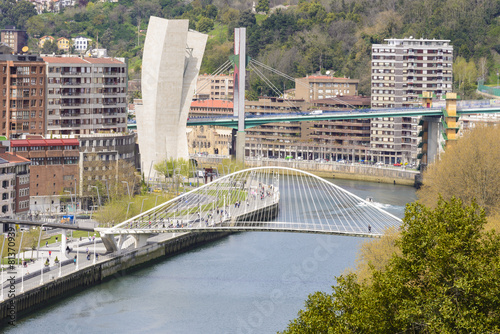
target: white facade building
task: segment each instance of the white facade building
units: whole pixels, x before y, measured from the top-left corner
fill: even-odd
[[[388,44],[372,44],[371,80],[371,108],[406,108],[420,105],[422,92],[431,92],[436,100],[442,99],[446,93],[452,91],[452,77],[453,47],[448,40],[415,39],[411,37],[400,39],[384,39]],[[419,129],[418,125],[419,117],[387,117],[389,118],[373,119],[371,123],[371,129],[370,148],[373,155],[379,157],[378,160],[386,163],[407,162],[416,162]]]
[[[88,44],[93,40],[80,36],[76,38],[72,38],[75,51],[79,51],[83,52],[87,50],[88,48]]]

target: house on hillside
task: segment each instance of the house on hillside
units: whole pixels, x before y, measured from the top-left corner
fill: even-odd
[[[43,47],[45,43],[45,42],[49,41],[54,42],[55,40],[55,38],[54,37],[45,35],[46,36],[44,36],[40,38],[39,39],[39,43],[38,43],[40,48],[44,48]]]
[[[58,49],[66,51],[66,52],[69,51],[70,44],[70,40],[64,37],[61,37],[57,39],[57,43]]]

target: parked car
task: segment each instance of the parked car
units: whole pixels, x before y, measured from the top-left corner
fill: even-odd
[[[347,162],[343,159],[340,159],[336,161],[339,163],[345,163]]]
[[[402,167],[401,163],[397,162],[399,163],[394,163],[394,166],[400,167],[401,165]]]

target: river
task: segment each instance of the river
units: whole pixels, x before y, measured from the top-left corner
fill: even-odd
[[[297,312],[303,307],[308,294],[318,291],[330,292],[336,276],[355,266],[356,253],[365,239],[352,237],[293,233],[252,232],[234,234],[220,240],[116,278],[62,300],[19,319],[16,327],[3,328],[4,333],[182,333],[273,333],[285,329],[289,321],[297,316]],[[405,203],[415,200],[415,189],[397,185],[345,180],[330,180],[336,184],[363,198],[372,197],[376,205],[399,217],[403,216]]]

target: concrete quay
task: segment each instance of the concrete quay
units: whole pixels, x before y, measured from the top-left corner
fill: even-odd
[[[231,233],[192,233],[177,234],[174,238],[171,234],[155,237],[156,240],[143,247],[124,251],[118,254],[111,254],[104,256],[100,256],[94,265],[92,260],[86,260],[86,252],[80,251],[78,259],[79,263],[79,269],[69,260],[63,261],[61,268],[61,276],[58,275],[59,267],[55,265],[44,270],[43,283],[41,283],[41,277],[34,272],[23,281],[25,291],[21,292],[21,286],[19,269],[17,269],[16,282],[12,286],[8,282],[8,272],[3,273],[5,282],[3,287],[5,300],[0,303],[0,326],[6,325],[11,321],[15,323],[16,319],[36,309],[41,308],[53,302],[105,281],[125,275],[127,271],[137,269],[153,261],[158,261],[212,241],[225,237]],[[93,246],[88,246],[93,259]],[[9,298],[9,291],[13,291],[13,296]],[[100,251],[104,250],[101,245]],[[73,251],[72,255],[77,253]]]

